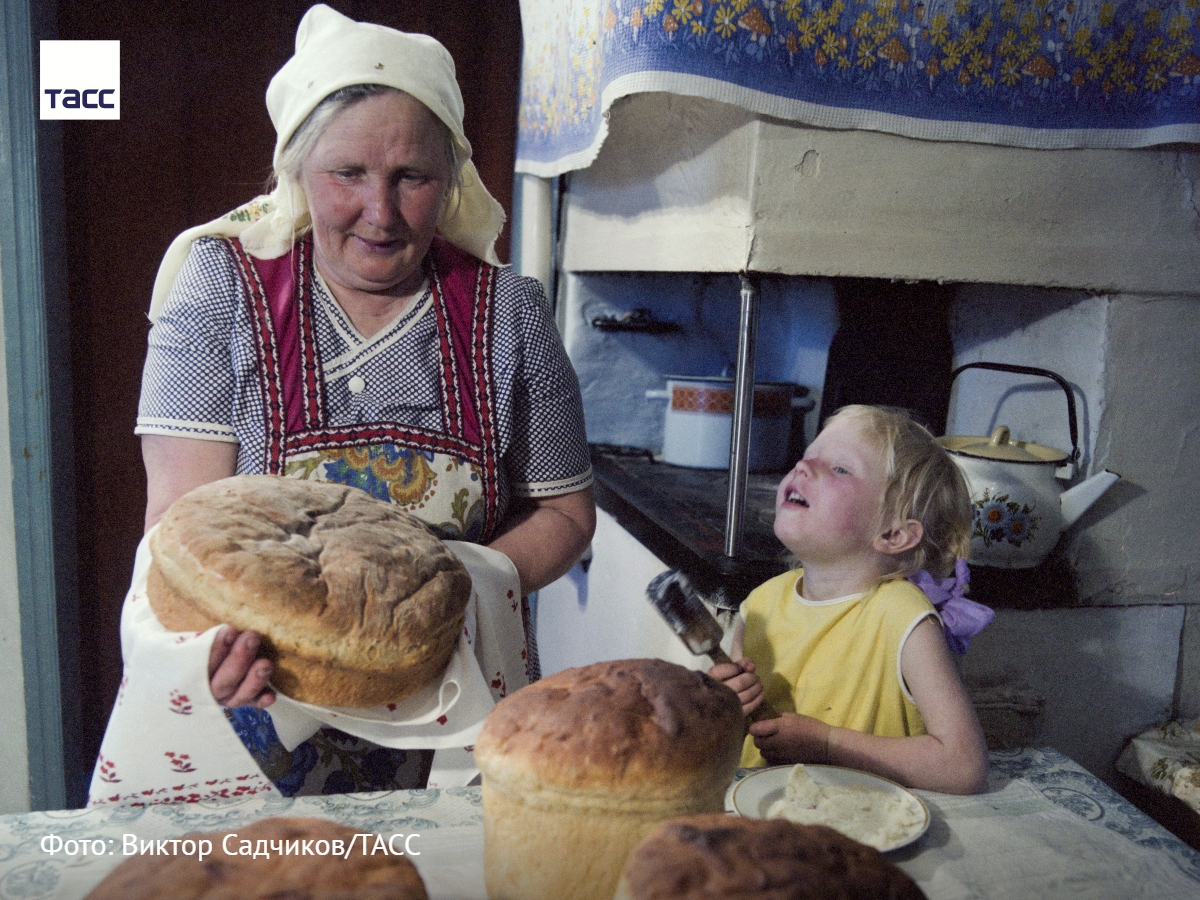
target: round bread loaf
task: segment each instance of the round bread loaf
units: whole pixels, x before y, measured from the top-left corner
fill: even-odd
[[[506,697],[488,715],[474,749],[483,777],[485,880],[490,900],[610,900],[628,851],[658,822],[675,816],[723,810],[726,790],[736,772],[745,725],[735,692],[699,672],[653,658],[599,663],[554,674]]]
[[[125,859],[84,900],[248,900],[252,898],[287,898],[291,900],[429,900],[424,884],[414,865],[405,856],[366,853],[358,830],[333,822],[314,818],[279,817],[260,820],[234,831],[186,835],[182,840],[207,840],[212,852],[201,861],[197,854],[141,855]],[[269,847],[273,841],[286,848],[291,842],[340,840],[347,846],[355,840],[350,856],[332,854],[318,855],[297,853],[272,853],[268,856],[239,855],[243,841],[249,841],[251,848]],[[225,851],[226,837],[232,854]]]
[[[263,475],[245,475],[220,480],[196,488],[173,503],[150,537],[151,563],[146,586],[151,607],[164,626],[174,631],[201,631],[221,622],[263,634],[262,654],[274,662],[273,687],[293,699],[325,706],[368,707],[403,699],[442,674],[460,634],[470,593],[470,578],[460,561],[419,519],[354,487]]]
[[[911,878],[877,851],[823,825],[801,825],[783,820],[759,820],[727,815],[706,815],[673,819],[655,828],[630,854],[613,900],[922,900],[924,894]]]

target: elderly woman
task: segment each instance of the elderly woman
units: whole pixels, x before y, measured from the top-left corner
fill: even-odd
[[[434,39],[350,20],[325,6],[314,6],[299,24],[295,56],[271,79],[266,103],[277,132],[274,192],[175,239],[158,275],[137,427],[148,477],[147,530],[176,498],[198,485],[237,473],[263,473],[352,484],[411,510],[444,537],[486,544],[511,559],[525,594],[568,571],[591,539],[595,518],[579,391],[538,283],[498,266],[492,249],[504,215],[477,176],[462,125],[462,101],[449,53]],[[397,772],[405,754],[395,750],[383,765],[374,747],[370,780],[331,773],[317,786],[304,768],[316,754],[311,748],[282,755],[265,709],[272,701],[269,661],[255,658],[259,636],[227,628],[213,643],[209,671],[212,694],[226,708],[239,736],[282,790],[357,790],[422,784],[419,762]]]

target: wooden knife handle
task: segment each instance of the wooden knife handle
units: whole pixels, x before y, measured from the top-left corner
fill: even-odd
[[[766,699],[751,713],[747,717],[750,722],[755,722],[779,717],[779,713]],[[734,662],[722,648],[715,646],[707,654],[714,664],[732,663]]]

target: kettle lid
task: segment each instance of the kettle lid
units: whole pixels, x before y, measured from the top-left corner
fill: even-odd
[[[1049,463],[1060,465],[1068,461],[1069,455],[1063,451],[1024,441],[1012,441],[1009,427],[1002,425],[996,428],[990,437],[978,436],[946,436],[936,439],[949,452],[980,458],[1007,462],[1028,463]]]

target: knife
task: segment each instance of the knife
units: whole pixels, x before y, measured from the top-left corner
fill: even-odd
[[[668,570],[653,578],[647,587],[647,598],[672,630],[694,655],[707,655],[714,664],[734,662],[719,645],[724,631],[705,606],[685,576],[677,570]],[[765,700],[748,717],[751,722],[778,717],[779,713]]]

